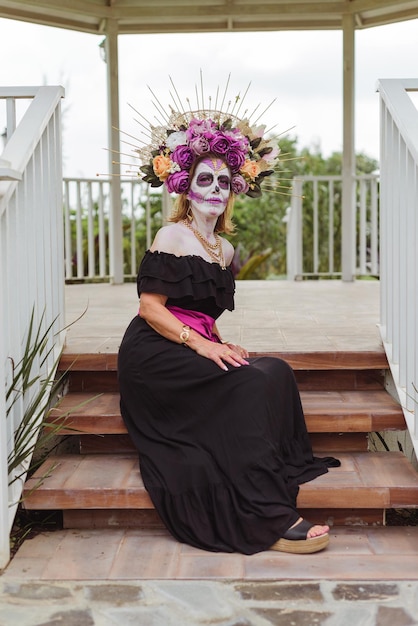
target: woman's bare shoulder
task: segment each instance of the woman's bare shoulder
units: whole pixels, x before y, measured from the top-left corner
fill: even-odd
[[[157,251],[170,253],[178,255],[181,254],[181,250],[184,236],[182,228],[176,222],[159,229],[155,237],[150,249],[152,252]]]

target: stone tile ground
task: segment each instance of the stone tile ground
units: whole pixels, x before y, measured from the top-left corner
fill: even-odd
[[[329,581],[290,583],[269,581],[263,582],[156,581],[116,583],[90,581],[76,582],[63,582],[9,581],[0,578],[0,626],[240,626],[413,626],[418,624],[418,581],[356,583]]]

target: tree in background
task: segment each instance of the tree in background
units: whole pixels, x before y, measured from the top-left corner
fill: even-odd
[[[342,154],[334,151],[329,158],[323,157],[319,145],[297,151],[297,138],[284,137],[279,140],[281,151],[281,167],[275,181],[281,186],[277,189],[283,193],[265,191],[260,199],[239,198],[236,202],[234,212],[236,231],[229,239],[236,249],[234,264],[235,273],[238,278],[259,279],[278,278],[286,275],[286,224],[285,220],[290,203],[292,179],[297,176],[309,175],[320,176],[341,175],[342,165]],[[304,267],[313,268],[312,250],[313,232],[313,186],[306,184],[303,190],[304,199],[303,232]],[[323,265],[327,263],[329,217],[328,184],[319,182],[318,190],[320,258]],[[341,183],[337,181],[334,185],[333,208],[333,227],[335,244],[334,261],[335,267],[339,267],[341,259]],[[378,164],[376,160],[361,153],[356,156],[356,174],[370,174],[377,170]],[[243,266],[249,270],[240,275]],[[325,267],[320,267],[318,271],[325,271]]]

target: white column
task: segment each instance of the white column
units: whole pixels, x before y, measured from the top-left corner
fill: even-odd
[[[355,207],[354,184],[355,162],[354,131],[355,109],[354,102],[355,80],[355,40],[354,17],[348,14],[343,16],[343,147],[342,170],[342,280],[346,282],[353,281],[355,273]]]
[[[112,284],[122,284],[124,279],[123,270],[122,219],[122,207],[120,173],[120,165],[112,161],[119,161],[120,141],[119,102],[118,59],[118,33],[117,22],[113,20],[108,20],[106,30],[106,43],[105,50],[106,54],[107,74],[108,116],[109,170],[112,176],[111,185],[110,220],[109,244],[110,264],[110,273]]]

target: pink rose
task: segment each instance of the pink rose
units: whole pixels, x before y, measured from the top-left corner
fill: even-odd
[[[197,135],[206,135],[206,133],[210,133],[215,126],[214,122],[210,119],[204,120],[200,120],[193,118],[190,122],[187,131],[186,130],[187,138],[190,140]]]
[[[172,174],[168,176],[165,182],[168,192],[171,193],[181,194],[186,192],[189,188],[189,174],[187,170],[182,170]]]
[[[189,170],[194,160],[194,156],[192,150],[188,147],[184,145],[178,145],[175,149],[171,156],[172,161],[178,164],[182,170]]]
[[[245,180],[240,174],[235,174],[232,176],[231,185],[231,189],[234,194],[246,193],[248,191],[249,187],[248,183]]]
[[[191,149],[195,155],[199,156],[208,152],[210,148],[208,140],[202,135],[200,135],[190,140],[189,145]]]

